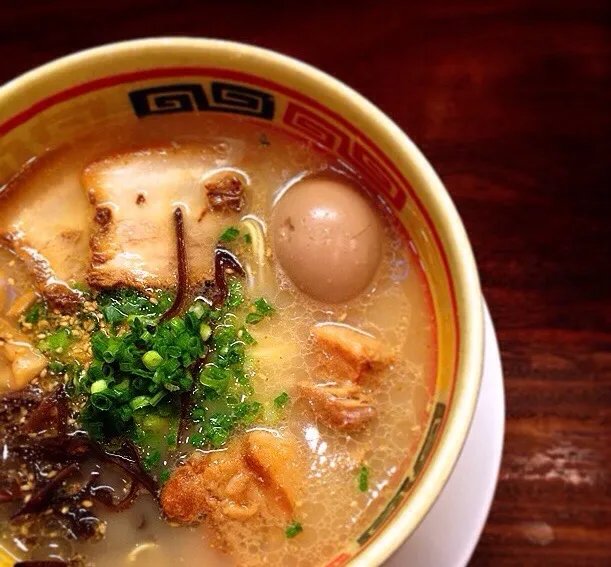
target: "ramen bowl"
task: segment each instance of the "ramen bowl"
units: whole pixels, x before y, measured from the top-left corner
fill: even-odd
[[[406,456],[397,490],[375,520],[360,535],[337,552],[328,566],[348,564],[363,567],[379,565],[412,533],[437,498],[457,461],[471,422],[480,385],[483,345],[482,303],[477,271],[469,241],[454,205],[435,171],[405,133],[376,107],[341,82],[302,62],[253,46],[215,40],[184,38],[156,38],[109,45],[75,54],[35,69],[0,88],[0,187],[25,165],[48,150],[96,130],[128,121],[155,124],[155,116],[209,113],[235,114],[283,132],[337,158],[366,183],[368,189],[401,231],[408,234],[416,249],[428,283],[436,326],[437,355],[433,405],[417,452]]]

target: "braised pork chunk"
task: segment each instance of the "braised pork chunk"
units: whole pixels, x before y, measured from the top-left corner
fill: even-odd
[[[89,165],[83,175],[83,185],[88,194],[91,205],[92,230],[90,264],[88,278],[90,285],[100,288],[127,286],[143,289],[152,287],[171,288],[176,284],[177,264],[173,212],[179,206],[183,209],[190,282],[199,282],[212,276],[214,248],[222,227],[236,220],[237,216],[229,210],[214,211],[209,203],[202,179],[211,168],[211,161],[201,149],[171,146],[116,155]]]

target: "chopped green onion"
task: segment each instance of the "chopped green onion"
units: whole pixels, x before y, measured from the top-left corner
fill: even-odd
[[[121,420],[125,422],[129,421],[131,418],[133,413],[131,407],[128,405],[123,405],[118,408],[118,414]]]
[[[53,360],[49,362],[48,366],[48,370],[51,374],[56,375],[64,373],[66,370],[66,365],[58,361]]]
[[[161,459],[161,455],[159,451],[155,450],[146,457],[143,461],[143,466],[145,470],[150,471],[153,467],[159,463]]]
[[[285,406],[289,401],[290,399],[289,395],[285,392],[282,392],[281,394],[274,399],[274,403],[277,408],[281,408]]]
[[[47,316],[48,312],[46,304],[44,301],[37,301],[29,307],[25,314],[24,319],[25,323],[35,324],[42,319]]]
[[[154,370],[160,366],[163,361],[163,357],[155,350],[151,350],[147,352],[142,356],[142,361],[145,367],[150,370]]]
[[[150,405],[155,406],[157,406],[160,401],[164,399],[167,394],[163,391],[160,391],[150,399]]]
[[[102,392],[107,389],[107,384],[106,380],[102,379],[95,381],[91,386],[90,390],[91,394],[96,394]]]
[[[255,344],[256,342],[255,338],[249,333],[245,327],[242,327],[238,332],[238,337],[246,343],[246,344],[251,345]]]
[[[243,288],[242,282],[237,278],[231,278],[228,282],[228,290],[227,297],[225,301],[225,307],[230,310],[234,310],[241,306],[244,301]]]
[[[249,234],[251,233],[245,233],[243,237],[244,241],[248,244],[250,244],[252,241],[252,236]]]
[[[254,311],[251,311],[246,317],[246,322],[249,324],[256,324],[260,322],[264,317],[273,315],[274,309],[263,297],[256,299],[253,303]]]
[[[248,313],[246,317],[246,323],[251,324],[258,324],[264,318],[262,314],[256,313]]]
[[[67,328],[63,327],[40,341],[38,345],[39,349],[44,352],[51,352],[61,354],[65,352],[72,340],[72,332]]]
[[[192,435],[191,433],[189,440],[191,444],[192,445],[196,447],[201,447],[204,443],[205,440],[203,434],[199,433],[193,433]]]
[[[200,421],[204,419],[205,417],[205,411],[201,408],[195,408],[191,410],[191,419],[194,421]]]
[[[129,404],[131,408],[135,411],[144,407],[151,405],[150,400],[148,396],[140,395],[142,396],[137,396],[132,399]]]
[[[204,368],[200,374],[199,380],[201,384],[210,388],[219,393],[224,392],[227,388],[232,373],[229,370],[213,366],[209,366]]]
[[[253,303],[254,307],[255,307],[257,312],[263,315],[268,315],[272,313],[274,309],[263,297],[256,299]]]
[[[206,323],[201,323],[199,329],[199,333],[202,340],[202,341],[206,342],[210,337],[212,333],[212,330],[210,326]]]
[[[193,313],[199,320],[209,313],[210,309],[206,302],[202,300],[198,300],[190,307],[189,312]]]
[[[90,398],[92,405],[97,409],[101,411],[107,411],[111,408],[112,404],[111,400],[105,395],[100,393],[92,394]]]
[[[229,431],[225,429],[219,428],[214,428],[210,436],[210,441],[214,448],[218,448],[222,446],[227,440],[229,436]]]
[[[302,525],[298,522],[295,521],[290,524],[287,527],[285,531],[286,536],[289,540],[295,537],[303,531],[303,529]]]
[[[91,333],[95,332],[100,328],[100,324],[98,316],[94,313],[86,312],[79,315],[79,318],[81,326],[86,332]]]
[[[361,492],[366,492],[368,489],[368,485],[369,473],[368,468],[364,465],[362,465],[359,471],[357,480],[358,482],[358,487]]]
[[[230,242],[234,240],[238,237],[240,233],[238,229],[232,226],[230,226],[223,231],[219,238],[220,242]]]
[[[170,474],[169,470],[167,469],[165,469],[160,473],[159,478],[159,482],[160,484],[164,484],[169,480]]]

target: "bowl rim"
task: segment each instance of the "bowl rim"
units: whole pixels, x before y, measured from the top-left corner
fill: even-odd
[[[287,83],[287,76],[305,75],[323,91],[351,105],[386,133],[395,150],[411,161],[422,177],[429,204],[423,207],[428,211],[435,207],[434,225],[438,233],[448,236],[441,245],[451,267],[449,274],[456,296],[456,307],[460,324],[458,329],[459,353],[453,394],[445,424],[425,471],[411,490],[409,498],[397,508],[396,512],[380,530],[349,562],[353,567],[369,567],[381,565],[417,527],[442,491],[460,455],[470,427],[481,382],[483,353],[483,320],[482,299],[476,263],[465,229],[452,200],[438,175],[419,149],[401,128],[376,106],[343,82],[307,63],[271,50],[244,43],[208,38],[162,36],[110,43],[59,58],[29,71],[0,86],[0,102],[50,79],[58,73],[68,72],[71,66],[111,55],[117,57],[138,50],[153,52],[163,49],[168,51],[188,49],[229,52],[237,58],[251,57],[274,66],[282,67],[287,73],[279,82],[299,91],[294,84]],[[260,66],[254,74],[276,81],[266,67]],[[307,92],[308,97],[317,99],[317,92]]]

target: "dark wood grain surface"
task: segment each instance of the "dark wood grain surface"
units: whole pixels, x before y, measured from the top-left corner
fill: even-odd
[[[609,1],[585,0],[497,0],[334,2],[291,2],[126,0],[100,3],[69,0],[39,2],[0,2],[0,83],[53,58],[102,43],[152,35],[195,35],[234,39],[272,48],[312,63],[356,88],[396,120],[424,151],[443,177],[467,226],[479,264],[484,291],[498,331],[504,367],[507,402],[507,429],[503,463],[495,501],[472,566],[611,566],[611,139],[611,13]]]

